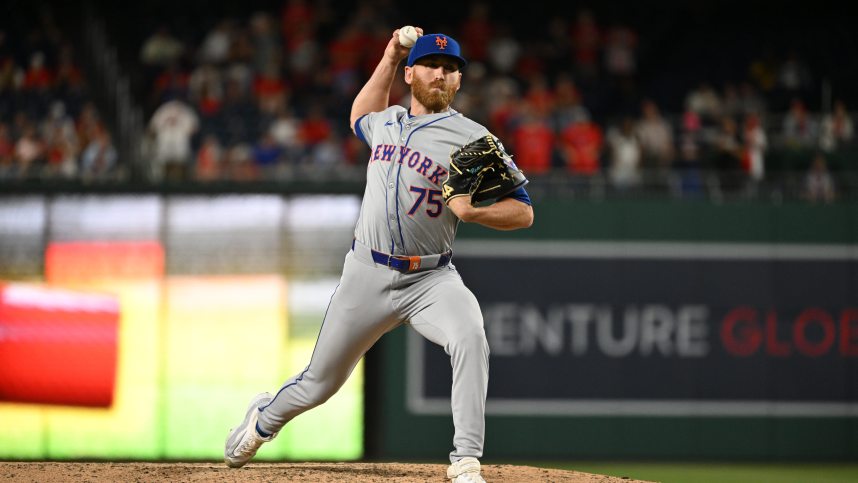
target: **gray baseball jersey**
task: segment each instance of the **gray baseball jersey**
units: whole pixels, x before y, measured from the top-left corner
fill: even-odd
[[[452,249],[458,218],[444,205],[440,188],[447,176],[451,152],[463,145],[488,133],[487,129],[452,109],[442,113],[410,117],[406,109],[400,106],[393,106],[381,112],[367,114],[357,121],[355,131],[371,148],[365,192],[360,216],[355,229],[355,237],[373,249],[399,255],[421,255],[442,253]]]
[[[450,355],[453,372],[451,403],[455,431],[450,461],[454,462],[466,456],[481,457],[483,451],[485,401],[488,383],[489,349],[478,302],[449,261],[458,219],[443,202],[441,188],[446,178],[451,152],[472,140],[487,134],[487,129],[451,109],[443,113],[410,117],[405,107],[393,106],[380,112],[367,114],[355,123],[355,133],[372,148],[367,173],[367,184],[351,250],[347,254],[340,283],[329,304],[310,363],[302,372],[287,380],[270,403],[259,408],[257,430],[264,435],[275,433],[294,417],[324,402],[341,387],[365,352],[385,333],[403,323],[408,323],[423,336],[442,347]],[[529,203],[526,193],[521,189],[513,197]]]

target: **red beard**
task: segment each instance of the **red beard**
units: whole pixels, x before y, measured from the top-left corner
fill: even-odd
[[[454,85],[447,85],[444,81],[436,80],[429,84],[423,82],[415,77],[412,81],[411,86],[412,96],[421,104],[429,110],[433,112],[441,112],[447,109],[455,97],[456,89]],[[441,91],[431,91],[432,87],[437,87]]]

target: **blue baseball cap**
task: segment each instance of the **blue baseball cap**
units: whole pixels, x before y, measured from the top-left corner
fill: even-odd
[[[466,66],[467,62],[461,55],[460,46],[456,40],[444,34],[438,33],[421,35],[416,41],[409,54],[407,61],[407,66],[412,67],[416,61],[424,57],[432,55],[445,55],[456,59],[460,68]]]

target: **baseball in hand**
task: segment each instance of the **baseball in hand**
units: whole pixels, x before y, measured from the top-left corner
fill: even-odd
[[[415,28],[409,25],[410,26],[405,26],[399,29],[399,43],[404,47],[411,48],[415,43],[419,35]]]

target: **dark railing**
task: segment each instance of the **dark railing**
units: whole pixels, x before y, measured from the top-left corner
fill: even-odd
[[[777,203],[785,201],[827,202],[824,198],[812,199],[806,188],[806,171],[783,171],[771,173],[761,181],[750,180],[744,172],[726,172],[707,169],[692,170],[642,171],[639,183],[626,187],[615,187],[604,172],[589,176],[575,175],[559,169],[547,173],[529,176],[528,193],[536,201],[547,199],[609,200],[614,199],[651,199],[698,200],[721,202],[751,200]],[[305,169],[283,170],[273,175],[249,181],[222,179],[206,181],[163,181],[159,182],[120,180],[49,180],[33,178],[14,180],[0,180],[0,196],[39,193],[206,193],[261,193],[304,194],[321,193],[362,195],[365,183],[365,168],[354,166],[332,170],[319,170]],[[858,200],[858,169],[838,171],[834,177],[835,200]]]

